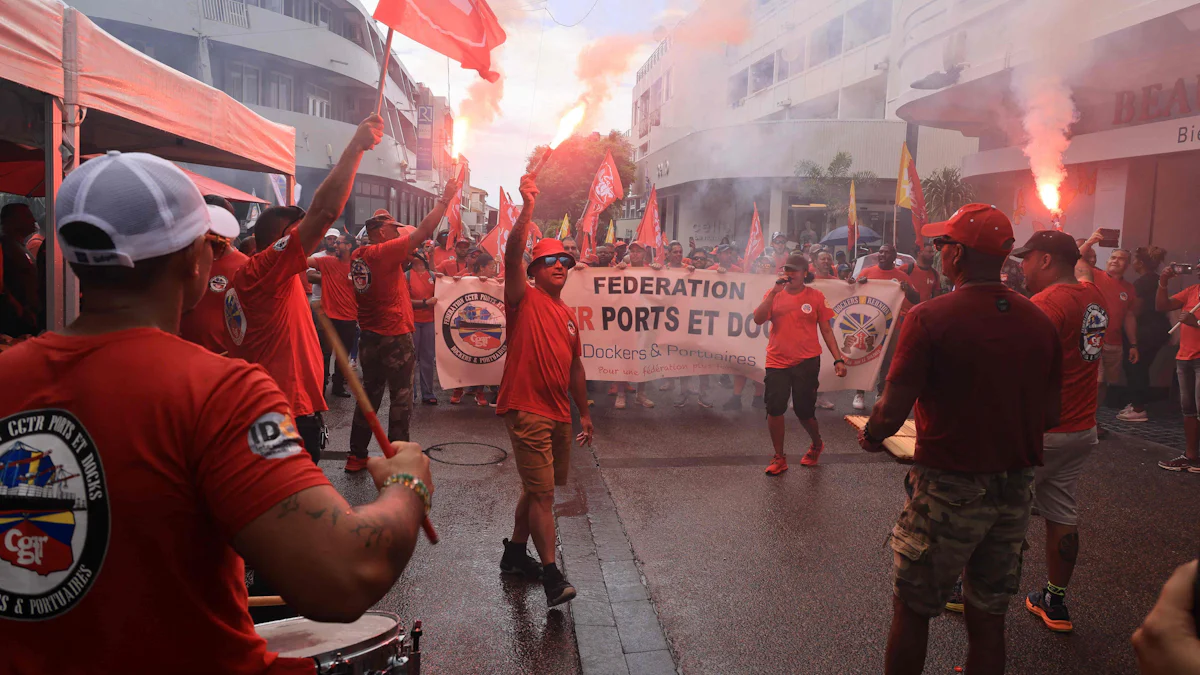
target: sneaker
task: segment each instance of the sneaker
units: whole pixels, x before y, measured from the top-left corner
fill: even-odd
[[[1126,405],[1120,412],[1128,412],[1133,410],[1133,406],[1132,403]]]
[[[463,389],[459,388],[453,390],[450,399],[450,403],[456,405],[461,403],[463,397],[464,391]]]
[[[646,397],[644,393],[637,394],[635,399],[635,403],[647,409],[655,407],[655,402]]]
[[[949,600],[945,604],[945,610],[953,612],[960,613],[964,613],[963,584],[962,578],[960,575],[956,581]]]
[[[475,393],[475,400],[478,406],[485,407],[489,405],[488,399],[485,391],[480,390]]]
[[[587,399],[587,404],[589,408],[594,406],[596,402],[592,399]]]
[[[1158,462],[1158,466],[1163,469],[1176,472],[1187,471],[1194,473],[1200,473],[1200,460],[1195,460],[1188,458],[1184,454],[1170,460]]]
[[[353,473],[362,471],[367,468],[367,458],[360,458],[353,455],[349,455],[346,460],[344,467],[344,471],[348,473]]]
[[[763,396],[754,396],[752,402],[752,407],[758,409],[766,409],[765,401]]]
[[[743,409],[743,403],[740,396],[733,396],[722,406],[722,410],[729,411],[739,411]]]
[[[557,566],[548,566],[543,568],[543,575],[542,580],[547,599],[548,606],[555,606],[566,602],[576,597],[576,590],[566,579]]]
[[[1065,603],[1062,599],[1056,598],[1045,589],[1040,589],[1029,594],[1026,598],[1025,607],[1032,613],[1041,618],[1047,627],[1054,632],[1070,632],[1074,629]]]
[[[699,406],[703,408],[710,409],[714,407],[713,403],[708,399],[706,393],[700,393],[698,396],[698,402]]]
[[[1148,422],[1148,415],[1146,411],[1136,411],[1131,408],[1124,410],[1116,415],[1117,419],[1124,422]]]
[[[500,564],[501,573],[520,575],[530,580],[537,580],[542,578],[543,569],[538,561],[529,556],[525,544],[511,542],[507,539],[503,539],[504,551]]]
[[[430,396],[422,400],[422,404],[426,405],[434,406],[438,405],[438,398]]]
[[[774,476],[782,473],[788,470],[786,458],[784,455],[774,455],[772,462],[766,469],[766,474]]]
[[[616,394],[616,399],[614,405],[614,409],[625,409],[627,405],[626,396],[623,391]]]
[[[616,396],[618,393],[618,384],[614,382],[615,383],[611,383],[608,392],[608,396]]]
[[[674,403],[674,407],[681,408],[685,406],[688,400],[689,396],[688,392],[682,392],[677,398]]]
[[[823,443],[819,445],[815,444],[810,444],[810,447],[803,457],[800,462],[802,466],[814,466],[818,464],[819,456],[823,449]]]
[[[816,407],[822,409],[831,410],[835,408],[835,404],[827,399],[823,397],[818,397],[816,403]]]
[[[865,411],[865,397],[863,392],[857,392],[853,400],[852,406],[854,410],[859,411]]]

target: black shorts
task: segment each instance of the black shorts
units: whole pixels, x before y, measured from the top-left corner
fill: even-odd
[[[787,368],[767,368],[764,382],[765,386],[764,400],[768,415],[774,417],[783,416],[787,411],[789,397],[792,397],[794,411],[797,417],[802,420],[814,419],[815,415],[815,406],[819,384],[820,356],[801,361],[798,365]]]

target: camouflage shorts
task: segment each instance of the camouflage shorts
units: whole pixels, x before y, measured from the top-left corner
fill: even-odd
[[[964,599],[972,606],[992,614],[1005,614],[1010,599],[1019,589],[1025,536],[1029,520],[1034,472],[1031,468],[1000,473],[972,474],[947,471],[914,465],[905,478],[908,500],[892,533],[891,544],[894,554],[894,591],[914,612],[931,617],[940,614],[960,573],[964,575]]]

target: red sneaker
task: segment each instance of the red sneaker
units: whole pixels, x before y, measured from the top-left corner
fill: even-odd
[[[775,455],[771,463],[766,470],[766,475],[778,475],[788,470],[788,467],[786,457],[782,455]]]
[[[451,404],[457,404],[461,403],[463,396],[464,392],[463,388],[453,389],[450,401]]]
[[[800,462],[802,466],[814,466],[818,464],[819,456],[823,449],[823,442],[821,445],[811,444],[809,449],[803,457]]]
[[[475,400],[478,406],[488,406],[489,404],[487,397],[486,392],[482,390],[478,390],[475,394]]]
[[[365,470],[367,467],[367,459],[349,455],[344,466],[344,471],[348,473],[353,473]]]

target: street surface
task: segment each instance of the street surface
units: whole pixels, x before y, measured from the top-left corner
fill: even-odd
[[[435,547],[422,542],[404,576],[377,608],[424,621],[424,667],[437,673],[672,673],[671,661],[686,673],[880,673],[891,609],[889,532],[904,501],[902,481],[906,469],[886,456],[862,453],[843,415],[850,412],[850,393],[835,394],[836,411],[817,411],[827,445],[818,468],[798,465],[808,441],[793,417],[788,420],[790,471],[775,479],[762,474],[772,452],[760,411],[747,407],[740,413],[719,411],[731,390],[714,388],[717,409],[675,408],[655,384],[648,387],[659,408],[616,410],[603,385],[594,392],[595,452],[575,449],[572,483],[559,497],[560,543],[566,547],[566,571],[582,592],[569,610],[547,610],[541,585],[503,580],[497,568],[502,538],[509,535],[519,481],[511,458],[486,466],[433,465],[437,491],[432,515],[443,542]],[[1009,674],[1131,673],[1137,670],[1129,639],[1172,569],[1200,552],[1200,537],[1188,519],[1200,484],[1200,476],[1160,471],[1154,462],[1172,456],[1170,449],[1127,436],[1103,442],[1081,480],[1081,557],[1067,597],[1077,630],[1071,635],[1053,635],[1015,599],[1008,618]],[[508,451],[507,435],[493,410],[477,407],[469,395],[460,406],[448,406],[445,392],[438,407],[417,406],[412,439],[426,447],[445,442],[481,443]],[[374,495],[369,476],[343,474],[341,455],[347,448],[352,401],[333,398],[325,471],[354,504]],[[950,673],[965,661],[966,635],[962,617],[950,613],[932,621],[927,673]],[[1033,518],[1021,591],[1029,592],[1045,582],[1043,520]],[[631,563],[605,558],[617,522],[633,549],[633,587],[615,585],[612,566]],[[432,456],[459,463],[484,463],[504,454],[484,446],[453,446]],[[670,651],[663,650],[653,617],[630,619],[621,609],[645,597],[637,583],[639,569]],[[604,574],[590,575],[574,551],[598,553]],[[589,529],[596,545],[576,546]],[[592,579],[600,579],[600,603],[592,594]],[[599,512],[611,500],[616,518]]]

